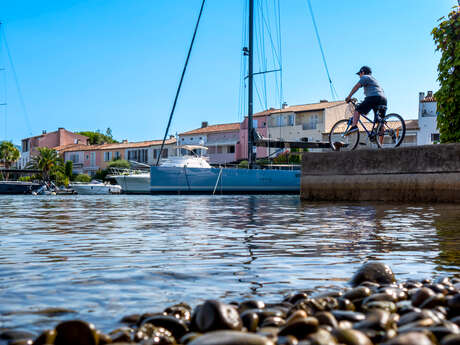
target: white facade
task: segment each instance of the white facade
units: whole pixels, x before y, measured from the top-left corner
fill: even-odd
[[[428,91],[427,96],[422,92],[419,95],[419,113],[418,117],[419,123],[419,132],[417,136],[417,145],[426,145],[430,144],[439,143],[439,131],[437,128],[437,104],[433,97],[432,91]]]

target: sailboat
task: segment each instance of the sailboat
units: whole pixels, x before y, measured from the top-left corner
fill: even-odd
[[[183,194],[198,193],[202,194],[227,193],[237,194],[258,193],[300,193],[300,170],[259,169],[255,165],[254,139],[256,134],[253,125],[253,97],[254,79],[253,65],[254,17],[254,0],[249,0],[248,37],[248,46],[244,54],[248,56],[248,157],[248,168],[218,168],[212,167],[200,168],[183,166],[183,167],[155,165],[150,168],[150,190],[151,194],[160,193],[178,193]],[[178,92],[180,88],[185,70],[184,68]],[[167,135],[172,114],[166,131]],[[202,4],[200,16],[203,8]],[[196,28],[192,44],[196,33]],[[173,108],[177,100],[177,96]]]

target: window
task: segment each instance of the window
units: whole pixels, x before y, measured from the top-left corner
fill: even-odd
[[[89,155],[86,155],[86,160],[89,160]]]
[[[257,127],[258,125],[258,124],[257,120],[254,119],[253,122],[253,128],[259,128]]]
[[[128,151],[128,160],[130,160],[142,163],[147,163],[148,159],[148,149],[140,149],[138,150],[132,150]]]
[[[73,162],[74,163],[78,163],[79,161],[79,155],[77,154],[70,154],[69,160]]]
[[[160,153],[160,149],[154,149],[153,151],[153,155],[154,159],[158,159],[158,157]],[[167,158],[168,156],[168,149],[166,148],[164,148],[162,153],[162,157],[160,158]]]
[[[317,125],[319,121],[319,119],[318,114],[313,114],[308,116],[305,123],[303,123],[303,130],[306,130],[317,129]]]
[[[217,149],[217,153],[220,154],[221,154],[223,150],[222,151],[222,146],[217,146],[216,149]]]
[[[228,149],[227,152],[230,153],[235,153],[235,146],[233,145],[229,145],[227,149]]]
[[[121,159],[121,156],[119,151],[116,151],[114,154],[114,159],[116,160]]]
[[[112,152],[104,152],[104,161],[106,161],[106,162],[111,160],[112,156]]]
[[[287,123],[288,121],[287,126],[294,126],[294,114],[290,114],[289,116],[288,114]]]
[[[439,142],[440,140],[440,134],[438,133],[432,133],[431,136],[431,141],[434,142]]]
[[[208,152],[210,154],[215,154],[216,152],[216,147],[212,146],[210,146]]]

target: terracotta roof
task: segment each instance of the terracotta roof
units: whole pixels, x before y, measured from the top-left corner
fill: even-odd
[[[46,136],[52,134],[57,133],[59,132],[59,128],[58,130],[51,132],[43,133],[39,135],[34,136],[23,139],[22,140],[38,138]],[[76,133],[69,131],[64,128],[62,128],[62,130],[75,136],[77,136],[83,138],[89,139],[89,137]]]
[[[152,141],[133,142],[123,143],[104,144],[98,145],[87,145],[75,144],[56,147],[54,149],[61,153],[65,152],[84,151],[112,150],[122,149],[137,148],[150,147],[148,146],[161,145],[163,140],[154,140]],[[176,143],[176,137],[171,139],[166,139],[165,144],[167,145]]]
[[[297,112],[301,112],[321,110],[341,105],[346,103],[343,101],[335,101],[333,102],[323,102],[310,104],[300,105],[289,106],[282,109],[278,109],[272,108],[255,114],[252,116],[257,117],[280,113]]]
[[[206,127],[196,129],[179,134],[180,135],[202,134],[206,134],[220,132],[239,131],[240,129],[240,123],[229,123],[231,124],[226,124],[210,125]]]

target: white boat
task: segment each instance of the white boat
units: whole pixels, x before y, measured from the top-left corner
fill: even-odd
[[[77,194],[84,195],[100,195],[117,194],[121,194],[121,186],[117,185],[113,185],[99,181],[95,180],[87,183],[83,182],[74,182],[68,186],[73,189]]]
[[[121,169],[113,168],[109,177],[115,179],[122,189],[123,193],[130,194],[151,194],[151,173],[141,170]],[[190,168],[202,168],[207,169],[211,168],[208,162],[208,158],[202,154],[207,150],[207,147],[196,145],[184,145],[182,146],[177,146],[178,155],[167,158],[160,161],[160,165],[163,167]]]

